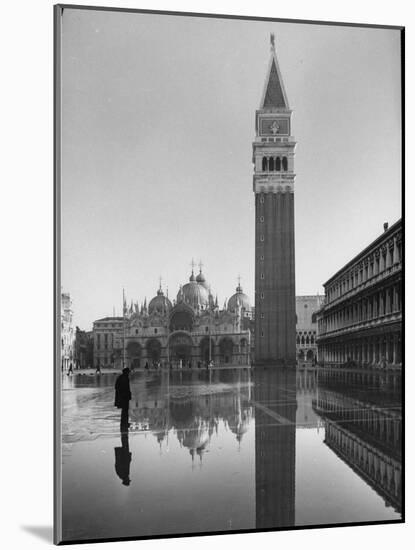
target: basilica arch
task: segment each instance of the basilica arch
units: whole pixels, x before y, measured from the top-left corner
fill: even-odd
[[[220,358],[222,363],[231,363],[233,358],[234,343],[231,338],[227,337],[225,337],[220,340],[219,344]]]
[[[200,342],[199,346],[200,350],[200,357],[202,361],[207,362],[211,359],[214,359],[214,339],[208,336],[205,336]]]
[[[162,346],[160,342],[157,338],[151,338],[147,340],[146,345],[147,358],[151,361],[156,362],[160,361],[161,357],[161,354]]]
[[[169,337],[168,342],[168,348],[169,358],[174,361],[189,362],[192,358],[193,341],[191,336],[188,332],[181,330],[173,332]]]
[[[126,349],[127,355],[129,362],[130,367],[133,368],[139,368],[140,366],[141,359],[142,353],[142,348],[140,344],[135,341],[131,341],[127,344]]]
[[[187,305],[183,303],[179,303],[172,310],[169,317],[169,328],[171,332],[180,331],[184,331],[191,332],[193,328],[194,324],[194,313],[192,309]]]

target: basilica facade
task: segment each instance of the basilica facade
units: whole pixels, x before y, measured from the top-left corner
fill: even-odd
[[[252,336],[252,310],[249,299],[238,282],[235,292],[221,309],[213,295],[201,269],[196,277],[193,268],[188,282],[180,286],[176,297],[172,302],[163,291],[160,284],[155,296],[147,303],[146,299],[142,305],[132,301],[128,306],[125,300],[123,317],[101,319],[94,322],[94,367],[120,367],[124,364],[130,368],[150,367],[155,364],[189,367],[203,366],[211,361],[216,365],[231,364],[241,364],[246,365],[250,363]]]

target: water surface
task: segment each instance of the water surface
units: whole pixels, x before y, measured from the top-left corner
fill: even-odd
[[[131,377],[130,431],[122,434],[119,427],[120,411],[113,406],[115,374],[64,376],[62,421],[63,439],[63,540],[71,540],[273,528],[321,524],[397,520],[401,519],[401,409],[400,378],[398,374],[327,371],[296,372],[291,369],[229,369],[134,373]]]

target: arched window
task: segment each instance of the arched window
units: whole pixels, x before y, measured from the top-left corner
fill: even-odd
[[[277,157],[276,160],[276,171],[281,171],[281,161],[280,157]]]
[[[305,343],[304,336],[302,336],[301,339],[301,345],[304,345]]]
[[[262,171],[267,171],[268,167],[267,157],[263,157],[262,160]]]
[[[282,162],[283,171],[287,171],[288,167],[288,164],[287,157],[283,157]]]
[[[271,157],[269,160],[269,171],[274,171],[274,159]]]

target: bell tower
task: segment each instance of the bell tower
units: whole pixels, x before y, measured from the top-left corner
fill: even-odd
[[[296,144],[291,133],[291,112],[276,56],[274,35],[271,33],[271,46],[270,59],[260,107],[256,112],[255,126],[256,134],[253,144],[253,161],[254,165],[253,186],[255,197],[255,362],[258,366],[262,364],[295,366],[296,354],[295,272],[294,225],[294,155]]]

